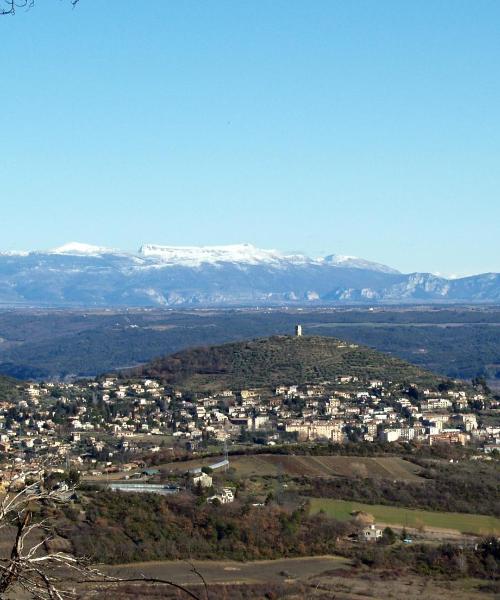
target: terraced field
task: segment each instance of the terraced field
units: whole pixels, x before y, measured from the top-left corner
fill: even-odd
[[[357,476],[394,479],[401,480],[418,480],[419,467],[397,457],[366,458],[341,456],[289,456],[263,455],[252,457],[241,457],[241,465],[235,465],[236,469],[244,470],[245,466],[250,472],[255,471],[258,475],[260,467],[265,465],[272,470],[294,476],[330,477],[335,476]]]
[[[328,477],[341,476],[345,477],[354,476],[382,478],[406,481],[419,481],[419,467],[403,459],[396,457],[367,458],[361,457],[335,456],[309,456],[258,454],[260,455],[238,456],[230,457],[230,467],[235,469],[240,476],[277,476],[282,474],[291,476]],[[171,463],[161,466],[176,472],[183,471],[205,464],[216,462],[216,459],[208,459],[201,461],[192,461]]]

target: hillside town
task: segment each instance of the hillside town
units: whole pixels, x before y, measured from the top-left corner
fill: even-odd
[[[435,389],[400,385],[390,381],[361,379],[344,372],[334,380],[310,385],[281,385],[272,389],[229,389],[208,394],[177,390],[151,378],[133,379],[111,376],[86,381],[29,383],[17,386],[18,398],[0,402],[0,448],[5,479],[10,469],[41,460],[46,454],[56,455],[63,469],[71,466],[84,475],[97,477],[114,472],[126,473],[137,469],[140,457],[168,450],[174,455],[178,449],[195,453],[204,449],[251,444],[272,446],[290,443],[326,442],[337,444],[351,442],[410,442],[418,444],[472,444],[483,457],[500,448],[500,427],[482,416],[486,407],[489,415],[500,413],[499,403],[477,388],[459,383],[444,383]]]

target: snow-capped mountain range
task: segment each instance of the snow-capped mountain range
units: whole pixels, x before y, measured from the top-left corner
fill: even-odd
[[[491,273],[451,280],[426,273],[404,274],[388,266],[351,256],[331,255],[317,258],[257,248],[249,244],[198,247],[145,244],[134,254],[104,247],[73,242],[47,251],[15,252],[0,252],[0,306],[102,307],[125,306],[255,306],[354,303],[462,302],[500,302],[500,274]]]
[[[327,264],[353,268],[358,268],[391,273],[400,273],[388,266],[351,256],[336,255],[334,254],[313,259],[301,254],[285,254],[276,250],[261,249],[249,244],[243,244],[212,246],[169,246],[149,244],[145,244],[138,250],[138,256],[143,258],[152,259],[158,262],[158,266],[175,266],[198,267],[204,264],[217,264],[226,263],[254,265],[265,264],[278,266],[288,264]],[[122,254],[119,250],[76,242],[72,242],[50,250],[46,254],[53,254],[83,256],[100,256],[114,254]],[[31,253],[21,251],[18,255],[25,256]]]

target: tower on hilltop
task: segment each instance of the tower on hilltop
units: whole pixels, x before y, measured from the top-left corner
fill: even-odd
[[[295,336],[297,337],[301,337],[302,335],[302,326],[299,324],[298,323],[295,327]]]

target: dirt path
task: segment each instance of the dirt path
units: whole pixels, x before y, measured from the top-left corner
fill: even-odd
[[[203,576],[209,584],[224,583],[241,583],[250,584],[309,578],[326,571],[343,569],[350,564],[348,560],[335,556],[317,556],[311,557],[242,562],[234,561],[205,561],[195,560],[190,563],[183,561],[163,561],[117,565],[106,569],[111,574],[121,577],[139,577],[143,576],[174,580],[178,583],[189,585],[200,583],[200,579],[192,570],[192,564]]]

